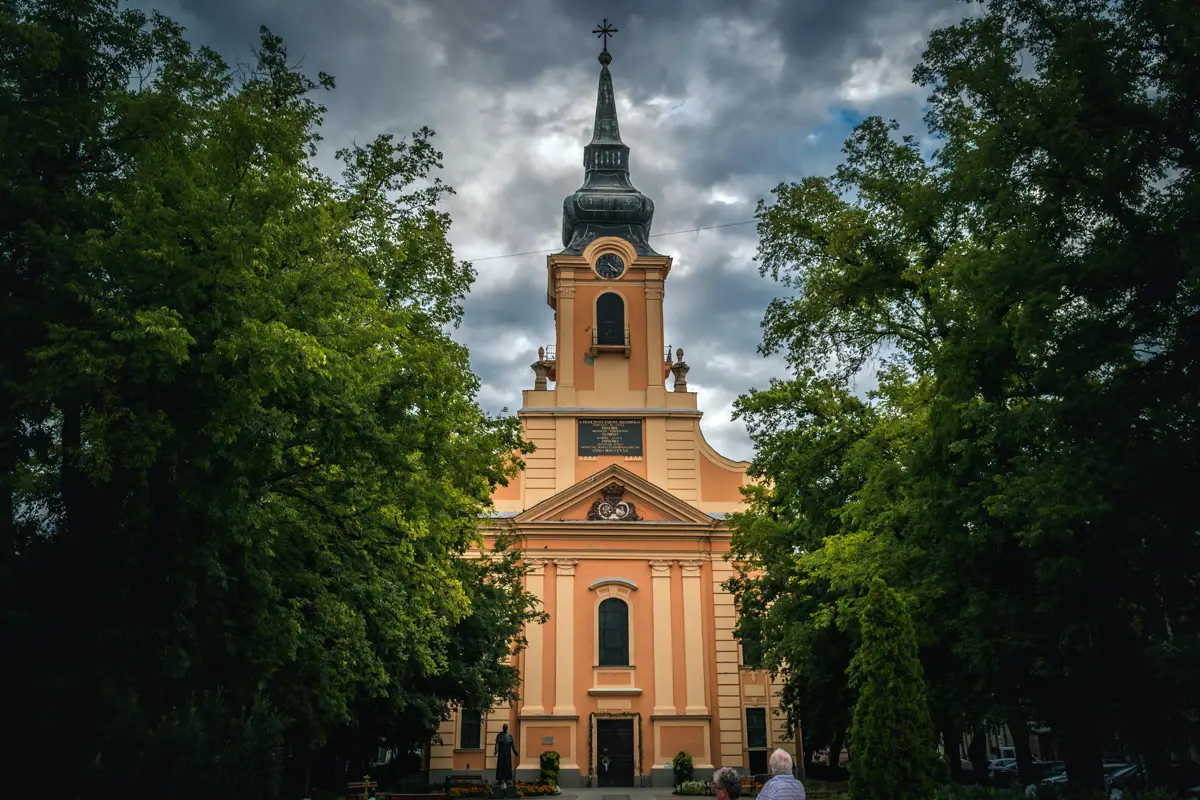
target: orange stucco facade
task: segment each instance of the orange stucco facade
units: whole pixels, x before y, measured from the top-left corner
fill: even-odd
[[[667,352],[662,313],[673,260],[619,235],[592,237],[586,246],[547,258],[547,301],[555,316],[556,340],[533,362],[534,388],[524,391],[519,415],[526,438],[536,446],[520,476],[494,493],[495,516],[488,521],[487,539],[502,531],[517,537],[527,569],[526,589],[538,597],[550,619],[527,630],[528,647],[518,657],[522,679],[519,702],[480,711],[455,709],[429,750],[430,777],[435,781],[450,773],[494,778],[493,742],[505,723],[517,741],[516,778],[535,778],[542,751],[559,753],[562,786],[671,785],[671,760],[680,750],[691,754],[699,777],[719,765],[764,772],[767,753],[777,746],[796,753],[778,706],[778,688],[766,673],[744,667],[733,632],[736,610],[724,583],[732,576],[726,515],[739,509],[748,464],[721,457],[704,439],[696,393],[687,390],[684,354]],[[600,140],[607,62],[602,73],[595,142]]]

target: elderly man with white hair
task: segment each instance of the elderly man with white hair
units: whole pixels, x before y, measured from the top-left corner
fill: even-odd
[[[736,770],[728,767],[723,767],[716,770],[713,775],[713,785],[715,797],[719,800],[738,800],[741,792],[741,780]]]
[[[769,761],[769,770],[772,776],[766,783],[758,795],[758,800],[806,800],[806,794],[803,784],[793,776],[792,771],[793,763],[791,755],[782,749],[776,749],[771,755]]]

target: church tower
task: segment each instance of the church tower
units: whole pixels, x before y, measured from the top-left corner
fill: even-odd
[[[535,377],[518,413],[525,437],[536,446],[521,474],[493,494],[495,511],[484,527],[485,553],[500,534],[517,539],[526,571],[524,588],[539,600],[550,619],[525,631],[527,646],[515,661],[521,676],[519,702],[486,709],[454,709],[428,750],[431,781],[491,782],[498,779],[494,743],[507,724],[520,754],[516,779],[536,780],[542,753],[557,753],[561,787],[672,786],[671,760],[681,750],[692,756],[698,779],[716,766],[733,766],[744,774],[764,774],[771,748],[797,752],[797,742],[787,737],[776,683],[743,654],[733,635],[737,613],[725,583],[733,576],[726,514],[741,509],[747,464],[722,457],[703,439],[696,394],[688,390],[683,349],[673,350],[664,338],[663,305],[673,261],[649,244],[655,204],[630,181],[630,151],[620,134],[609,52],[603,49],[592,138],[583,148],[584,183],[563,203],[562,250],[546,258],[547,300],[555,319],[555,341],[540,348],[532,367]],[[605,38],[615,31],[606,23],[594,32]]]
[[[526,510],[609,465],[618,464],[701,509],[724,513],[738,508],[746,464],[721,457],[706,443],[700,430],[696,394],[687,390],[688,365],[682,348],[673,349],[664,336],[663,302],[673,259],[656,252],[649,243],[655,203],[632,185],[630,174],[630,148],[621,138],[610,64],[613,58],[605,46],[599,57],[601,66],[591,141],[583,148],[584,182],[563,204],[562,251],[547,257],[547,303],[554,312],[556,341],[540,348],[533,364],[534,388],[525,391],[519,413],[527,438],[537,445],[520,483],[496,494],[495,500],[502,511]]]

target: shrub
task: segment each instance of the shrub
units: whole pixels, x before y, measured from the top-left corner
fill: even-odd
[[[690,780],[684,780],[678,786],[678,794],[683,795],[710,796],[715,793],[711,782]]]
[[[514,785],[515,790],[518,797],[540,797],[556,795],[558,791],[556,786],[548,784],[533,784],[517,780]],[[455,800],[477,798],[490,798],[493,793],[493,786],[489,784],[481,786],[456,787],[449,790],[449,796]]]
[[[875,578],[870,587],[861,620],[862,640],[850,666],[851,680],[858,690],[859,698],[854,710],[851,735],[850,796],[856,800],[924,800],[933,794],[939,775],[939,763],[915,634],[911,619],[900,597],[879,578]]]
[[[1018,788],[994,788],[975,786],[947,785],[937,788],[932,796],[932,800],[1063,800],[1068,797],[1072,800],[1111,800],[1110,791],[1103,790],[1086,793],[1073,793],[1068,795],[1063,788],[1052,786],[1038,786],[1032,794]],[[1176,796],[1165,790],[1159,789],[1146,789],[1141,791],[1131,790],[1123,790],[1122,800],[1176,800]]]
[[[558,790],[556,784],[545,783],[543,784],[534,784],[518,781],[515,786],[518,795],[528,797],[537,797],[552,796],[558,794]]]
[[[126,713],[112,722],[110,746],[97,768],[102,785],[153,786],[171,787],[171,797],[183,800],[206,800],[211,797],[272,799],[278,796],[283,773],[283,719],[269,701],[258,695],[249,707],[232,702],[222,690],[188,698],[152,725],[146,725],[137,698],[130,697],[122,707]]]
[[[551,786],[557,786],[560,767],[560,755],[555,751],[546,751],[540,755],[540,783]]]
[[[694,771],[693,766],[693,759],[688,753],[681,751],[674,756],[672,761],[675,785],[679,786],[692,780]]]

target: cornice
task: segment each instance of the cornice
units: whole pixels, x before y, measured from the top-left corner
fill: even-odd
[[[599,550],[591,547],[577,549],[565,548],[555,551],[538,550],[539,554],[550,552],[555,556],[567,556],[584,561],[636,561],[644,563],[648,560],[662,560],[677,559],[680,553],[676,550],[663,549],[645,550]],[[714,563],[721,560],[722,553],[709,554],[699,552],[687,553],[694,560],[708,561]]]
[[[547,721],[570,720],[579,720],[580,716],[577,714],[530,714],[518,713],[518,719],[525,721]]]
[[[566,407],[524,407],[518,410],[518,415],[529,416],[558,416],[565,415],[574,416],[585,415],[595,417],[640,415],[638,416],[682,416],[699,418],[703,416],[703,412],[693,409],[682,409],[658,407],[632,407],[610,408]]]
[[[511,527],[522,536],[541,536],[549,538],[576,538],[592,540],[602,539],[627,540],[634,538],[641,540],[661,539],[666,540],[690,539],[699,541],[713,538],[720,539],[730,538],[731,534],[720,519],[709,523],[678,522],[672,521],[608,522],[581,520],[548,520],[524,523],[515,522]]]
[[[626,578],[614,577],[605,577],[592,582],[588,587],[589,590],[595,590],[604,586],[612,585],[621,586],[635,591],[639,589],[636,583]]]

